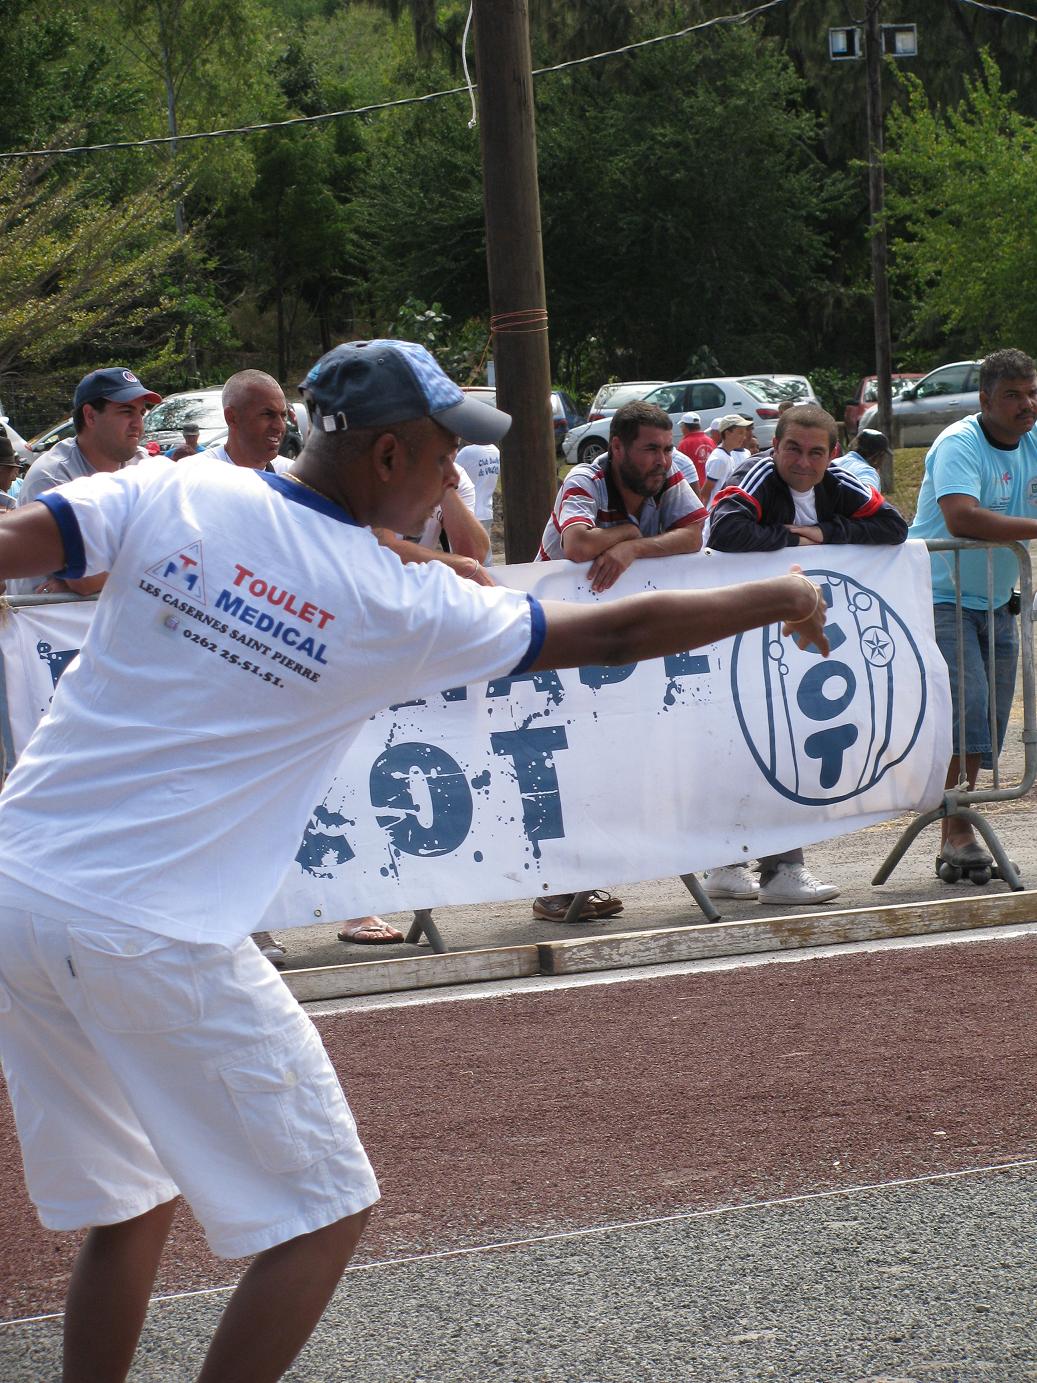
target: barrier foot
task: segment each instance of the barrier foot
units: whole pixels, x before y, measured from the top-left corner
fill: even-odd
[[[872,885],[877,886],[885,883],[910,846],[925,827],[937,820],[941,819],[947,814],[943,807],[930,811],[920,816],[906,828],[872,879]]]
[[[408,944],[419,944],[424,936],[433,952],[439,954],[445,953],[447,948],[432,918],[432,913],[430,909],[414,910],[413,921],[405,939]]]
[[[981,813],[969,808],[961,807],[955,814],[970,822],[983,839],[995,861],[1000,877],[1014,891],[1022,891],[1024,888],[1019,871],[1014,862],[1009,859],[997,834],[989,822]]]
[[[680,875],[682,881],[692,896],[701,911],[711,924],[721,920],[721,915],[705,891],[700,881],[694,873]]]
[[[587,900],[590,896],[591,890],[587,890],[582,892],[578,892],[574,895],[565,915],[564,922],[568,924],[573,924],[579,921],[584,906]]]

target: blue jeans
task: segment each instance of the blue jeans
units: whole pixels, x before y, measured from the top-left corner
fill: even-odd
[[[993,765],[990,725],[990,697],[993,692],[996,723],[996,749],[999,754],[1003,744],[1014,695],[1018,657],[1018,636],[1016,618],[1006,604],[993,611],[991,627],[989,611],[962,608],[963,657],[965,692],[965,753],[981,755],[982,767],[990,769]],[[953,604],[940,603],[933,606],[936,641],[948,665],[953,709],[953,752],[959,754],[958,651],[956,609]],[[988,680],[987,657],[991,632],[993,637],[994,655],[993,683]]]

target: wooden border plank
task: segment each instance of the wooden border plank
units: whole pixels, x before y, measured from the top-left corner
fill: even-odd
[[[536,944],[469,950],[283,971],[282,977],[295,997],[301,1002],[330,999],[535,976],[540,973],[540,959]]]
[[[764,917],[760,920],[695,925],[539,943],[541,967],[543,974],[558,975],[862,941],[972,929],[1037,921],[1037,889],[956,899]]]

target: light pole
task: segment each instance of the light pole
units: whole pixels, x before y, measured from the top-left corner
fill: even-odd
[[[884,217],[884,117],[881,86],[881,65],[884,52],[900,57],[915,56],[917,49],[914,25],[882,25],[881,20],[882,0],[866,0],[863,31],[857,28],[829,30],[829,52],[834,61],[860,58],[862,45],[866,71],[866,99],[869,188],[869,212],[873,305],[874,346],[877,381],[877,423],[892,443],[891,332],[889,306],[887,241]],[[887,452],[882,462],[881,481],[884,490],[893,488],[892,454]]]

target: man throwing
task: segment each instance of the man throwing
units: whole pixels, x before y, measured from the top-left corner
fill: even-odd
[[[1037,439],[1033,431],[1037,413],[1037,368],[1032,357],[1017,349],[1001,349],[987,356],[980,366],[980,413],[949,425],[930,448],[910,536],[925,539],[955,537],[988,542],[1027,541],[1037,535]],[[958,704],[958,645],[953,553],[932,554],[932,576],[936,638],[949,666],[954,720],[954,753],[945,784],[950,790],[960,782],[974,789],[980,765],[989,769],[1002,746],[1014,695],[1019,639],[1011,600],[1018,566],[1013,552],[995,549],[990,555],[993,563],[993,600],[988,599],[987,552],[966,550],[959,553],[965,681],[964,715]],[[990,867],[992,861],[967,820],[954,815],[942,819],[942,860],[966,871]],[[994,682],[991,687],[986,673],[991,641],[994,655]],[[991,743],[990,720],[991,698],[995,715],[996,744]]]
[[[462,393],[419,345],[374,340],[335,347],[308,374],[302,387],[316,422],[289,476],[197,458],[86,478],[44,495],[0,522],[0,577],[109,570],[88,635],[0,796],[0,1042],[30,1193],[45,1225],[56,1230],[88,1229],[74,1270],[65,1313],[65,1378],[122,1378],[128,1373],[178,1192],[185,1196],[219,1256],[257,1255],[228,1302],[199,1376],[202,1383],[267,1383],[282,1376],[318,1321],[362,1232],[378,1188],[334,1071],[312,1023],[247,938],[289,866],[329,771],[370,715],[393,701],[433,695],[443,687],[561,666],[622,664],[677,652],[780,620],[827,654],[822,592],[799,573],[714,591],[648,593],[601,603],[543,604],[521,593],[462,580],[439,563],[406,564],[376,541],[370,526],[417,532],[452,484],[459,435],[487,443],[501,437],[510,419]],[[257,637],[262,610],[277,618]]]

